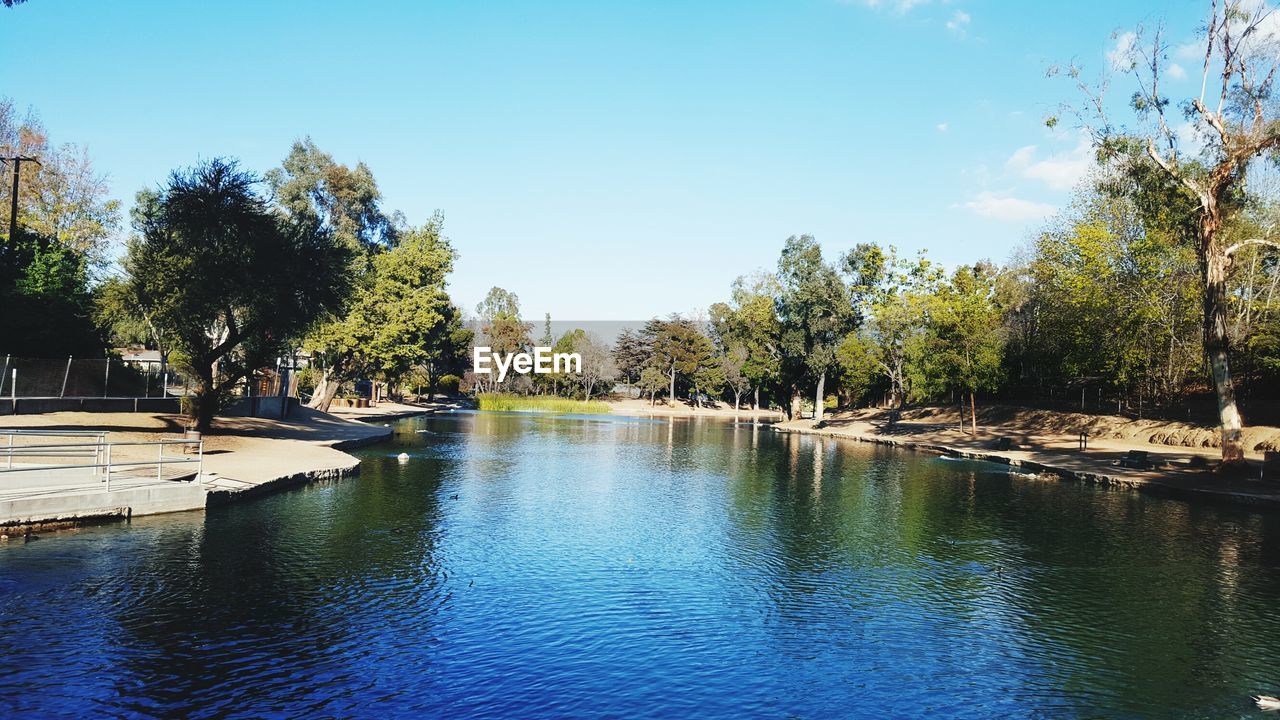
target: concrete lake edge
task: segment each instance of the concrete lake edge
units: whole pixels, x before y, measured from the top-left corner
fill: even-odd
[[[346,479],[359,475],[360,460],[344,451],[384,442],[394,435],[390,427],[375,424],[461,408],[458,402],[443,399],[429,404],[384,403],[377,408],[340,410],[328,414],[300,408],[292,422],[299,428],[322,418],[318,439],[289,438],[290,432],[257,431],[254,447],[237,450],[231,457],[206,452],[204,473],[199,482],[172,478],[162,483],[124,489],[38,495],[0,500],[0,538],[129,520],[133,517],[206,510],[305,485]],[[290,457],[288,471],[261,470],[283,456]],[[285,451],[279,443],[300,443],[307,457]],[[94,420],[93,413],[83,413],[81,420]],[[229,416],[224,423],[245,419]]]
[[[205,508],[222,506],[263,496],[296,487],[322,482],[349,479],[359,475],[361,462],[359,458],[343,453],[349,461],[340,467],[307,470],[285,475],[280,475],[265,481],[238,489],[224,488],[206,491],[206,499]],[[380,443],[390,438],[393,433],[389,428],[382,428],[386,432],[364,438],[341,441],[328,446],[334,450],[342,452]]]
[[[320,445],[339,454],[336,466],[316,467],[274,475],[234,487],[217,487],[218,479],[200,481],[169,481],[164,486],[58,496],[0,501],[0,538],[125,521],[133,517],[199,511],[260,497],[272,493],[319,482],[347,479],[358,475],[361,461],[344,451],[384,442],[393,435],[392,429],[357,423],[370,429],[363,437],[341,439]]]

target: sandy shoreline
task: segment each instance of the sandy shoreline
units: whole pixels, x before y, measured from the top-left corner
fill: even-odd
[[[715,407],[694,408],[684,403],[673,406],[666,405],[662,400],[652,407],[648,400],[631,399],[605,401],[612,414],[634,416],[673,417],[719,417],[728,419],[739,418],[756,418],[772,420],[781,420],[784,416],[781,412],[764,409],[757,411],[752,410],[748,407],[742,407],[736,411],[729,405],[722,403]]]
[[[609,401],[610,414],[644,417],[745,419],[766,421],[776,431],[819,435],[1008,464],[1033,473],[1188,497],[1224,500],[1280,507],[1280,481],[1223,478],[1192,463],[1214,464],[1217,448],[1165,444],[1171,440],[1209,442],[1189,428],[1169,428],[1175,425],[1010,409],[990,409],[976,435],[960,431],[955,411],[925,407],[907,412],[892,426],[882,411],[866,410],[832,414],[822,429],[806,419],[785,422],[781,413],[728,407],[651,406],[646,400]],[[301,408],[286,420],[222,416],[204,439],[203,474],[179,504],[141,504],[149,512],[198,510],[309,482],[347,477],[359,473],[359,460],[344,450],[383,441],[391,435],[390,420],[459,408],[455,400],[426,404],[383,403],[374,408],[342,409],[332,414]],[[150,441],[181,436],[185,420],[170,414],[64,412],[38,415],[0,416],[0,428],[106,430],[112,442]],[[130,517],[134,510],[104,496],[94,500],[103,510],[60,517],[53,510],[41,515],[39,503],[22,505],[21,473],[0,481],[0,527],[81,521],[96,517]],[[1275,428],[1251,428],[1251,458],[1256,463],[1280,431]],[[1149,469],[1120,468],[1118,461],[1130,450],[1146,450],[1152,462]],[[118,448],[115,460],[135,460],[153,457],[154,447],[123,447]],[[1078,430],[1090,430],[1089,449],[1078,449]],[[155,481],[151,489],[173,490],[178,483]],[[1007,438],[1012,446],[1007,450],[995,449],[998,438]]]
[[[1143,442],[1132,438],[1091,436],[1086,450],[1079,449],[1078,434],[1010,424],[978,428],[978,434],[961,433],[954,413],[930,411],[926,417],[939,423],[908,419],[889,425],[881,411],[867,410],[835,415],[821,428],[815,428],[811,420],[797,420],[771,425],[771,430],[839,438],[925,452],[995,462],[1016,467],[1028,473],[1112,486],[1125,487],[1167,496],[1235,502],[1280,508],[1280,472],[1272,467],[1267,480],[1224,477],[1193,465],[1198,457],[1211,467],[1219,454],[1216,448],[1181,446]],[[1130,450],[1147,451],[1151,466],[1147,469],[1122,468],[1118,463]],[[995,449],[998,438],[1009,438],[1012,444],[1010,450]],[[1261,452],[1250,452],[1250,459],[1260,459]],[[1253,473],[1260,467],[1254,462]]]

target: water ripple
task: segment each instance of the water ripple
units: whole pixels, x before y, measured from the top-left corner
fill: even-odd
[[[777,435],[750,425],[698,421],[644,422],[461,413],[403,421],[390,443],[365,451],[361,478],[293,491],[205,514],[151,518],[0,547],[0,652],[12,662],[0,679],[5,715],[135,717],[703,717],[1089,717],[1146,718],[1243,716],[1251,711],[1248,694],[1280,690],[1270,652],[1280,640],[1280,527],[1274,514],[1190,505],[1062,483],[1037,483],[981,462],[936,459],[823,438]]]

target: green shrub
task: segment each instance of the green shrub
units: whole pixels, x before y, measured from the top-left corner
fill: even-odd
[[[461,379],[458,375],[446,374],[440,377],[437,384],[437,389],[439,392],[451,394],[458,392],[459,386]]]
[[[322,376],[322,370],[313,366],[306,366],[297,370],[298,383],[297,387],[300,394],[310,394],[314,392]]]

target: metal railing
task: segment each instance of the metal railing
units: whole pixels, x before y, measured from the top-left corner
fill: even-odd
[[[46,430],[0,429],[0,436],[4,436],[6,442],[0,450],[6,458],[4,470],[13,470],[13,457],[18,456],[27,457],[36,456],[59,457],[95,457],[95,465],[102,461],[107,432],[104,431]],[[92,453],[85,447],[91,443],[72,443],[77,449],[64,452],[57,452],[47,445],[15,445],[15,439],[20,438],[51,438],[94,438]]]
[[[203,439],[167,438],[151,441],[108,441],[106,431],[72,431],[0,429],[0,436],[6,439],[0,446],[0,454],[4,459],[4,467],[0,467],[0,479],[9,473],[69,470],[89,470],[92,477],[105,484],[106,492],[111,490],[112,473],[127,468],[138,468],[155,465],[155,480],[164,481],[165,465],[195,464],[193,480],[198,482],[202,471]],[[113,459],[113,450],[124,448],[156,447],[155,459]],[[53,464],[25,464],[15,467],[14,458],[58,459],[85,458],[91,462]],[[87,438],[80,442],[42,442],[30,444],[15,444],[15,440],[32,438]],[[184,447],[183,455],[166,454],[166,448]]]

